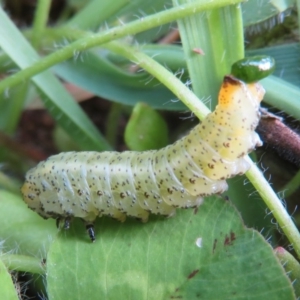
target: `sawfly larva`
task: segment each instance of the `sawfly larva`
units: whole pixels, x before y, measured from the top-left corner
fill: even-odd
[[[56,218],[58,223],[63,220],[65,229],[69,227],[70,220],[74,217],[79,217],[85,221],[90,238],[93,242],[95,238],[93,223],[97,217],[109,216],[123,222],[127,216],[135,217],[146,222],[150,213],[170,216],[175,213],[176,208],[198,207],[202,202],[204,197],[212,194],[221,193],[227,189],[226,179],[246,172],[249,166],[244,157],[257,146],[261,145],[260,137],[254,132],[259,120],[259,107],[265,91],[258,82],[245,83],[234,76],[225,76],[219,94],[219,101],[215,111],[210,114],[186,136],[169,146],[157,151],[136,152],[132,151],[118,152],[67,152],[52,156],[27,172],[25,182],[22,188],[23,198],[30,208],[45,218]],[[251,65],[251,79],[246,81],[253,81],[253,65]],[[258,73],[261,79],[261,68]],[[265,70],[267,75],[269,70]]]

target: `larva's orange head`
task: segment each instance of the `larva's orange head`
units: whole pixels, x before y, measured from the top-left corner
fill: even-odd
[[[263,98],[265,91],[261,85],[257,82],[248,84],[243,82],[232,76],[229,75],[224,77],[223,83],[219,93],[218,104],[225,108],[229,108],[241,101],[243,99],[249,99],[250,101],[254,101],[253,105],[258,106]]]

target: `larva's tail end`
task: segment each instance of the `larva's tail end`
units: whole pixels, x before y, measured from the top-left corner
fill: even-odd
[[[29,182],[27,181],[26,180],[21,189],[22,196],[24,201],[28,206],[28,207],[34,211],[35,211],[43,217],[46,218],[48,218],[48,216],[42,211],[41,206],[40,200],[37,193],[34,189],[33,185]]]
[[[29,199],[28,195],[29,195],[31,189],[30,186],[26,180],[25,182],[21,188],[21,193],[23,197],[24,202],[28,204],[30,202]]]

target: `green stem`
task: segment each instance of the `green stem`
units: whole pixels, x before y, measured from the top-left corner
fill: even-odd
[[[84,51],[88,49],[128,35],[132,35],[176,20],[205,10],[208,10],[239,3],[241,0],[204,0],[176,7],[146,17],[129,23],[125,25],[118,26],[107,30],[98,34],[93,34],[91,33],[84,37],[68,45],[64,48],[53,53],[42,59],[36,63],[9,77],[0,82],[0,93],[3,93],[6,89],[10,88],[59,63],[73,57],[74,53],[78,53],[80,51]]]
[[[285,234],[288,239],[293,247],[299,259],[300,257],[300,237],[299,232],[292,219],[284,207],[282,203],[265,178],[262,173],[248,157],[247,161],[251,164],[251,168],[246,173],[246,175],[262,198],[266,204],[270,211],[274,216],[280,227]]]
[[[23,255],[9,254],[4,254],[0,256],[0,257],[3,262],[9,270],[27,272],[37,274],[45,274],[45,266],[43,262],[39,259],[32,257]]]
[[[39,44],[43,34],[43,32],[47,24],[49,12],[51,4],[51,0],[39,0],[37,6],[33,23],[32,45],[35,48],[37,48]]]
[[[300,295],[300,266],[298,261],[287,251],[283,248],[279,247],[275,249],[275,253],[276,255],[279,259],[285,270],[289,275],[290,280],[293,282],[293,287],[297,296],[299,297]]]

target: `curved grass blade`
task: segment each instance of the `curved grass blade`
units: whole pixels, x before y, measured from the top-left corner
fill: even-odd
[[[59,76],[68,81],[103,98],[111,100],[118,103],[134,106],[138,102],[142,101],[154,108],[168,110],[182,110],[187,108],[179,101],[174,102],[169,99],[176,99],[176,96],[156,79],[147,73],[143,72],[131,73],[121,69],[110,62],[101,52],[89,51],[87,55],[83,54],[81,59],[75,61],[71,59],[52,68]],[[175,62],[178,61],[178,56],[183,53],[177,49],[169,53],[170,62],[173,57]],[[169,50],[169,48],[162,50],[157,50],[165,53]],[[180,63],[173,64],[175,69]],[[160,55],[156,55],[158,61]],[[172,70],[172,65],[169,66]],[[104,50],[104,53],[108,51]]]
[[[295,0],[253,0],[251,1],[247,1],[242,3],[242,7],[243,15],[244,26],[257,25],[258,23],[266,21],[271,18],[278,16],[279,20],[282,18],[282,13],[286,10],[293,7]]]

